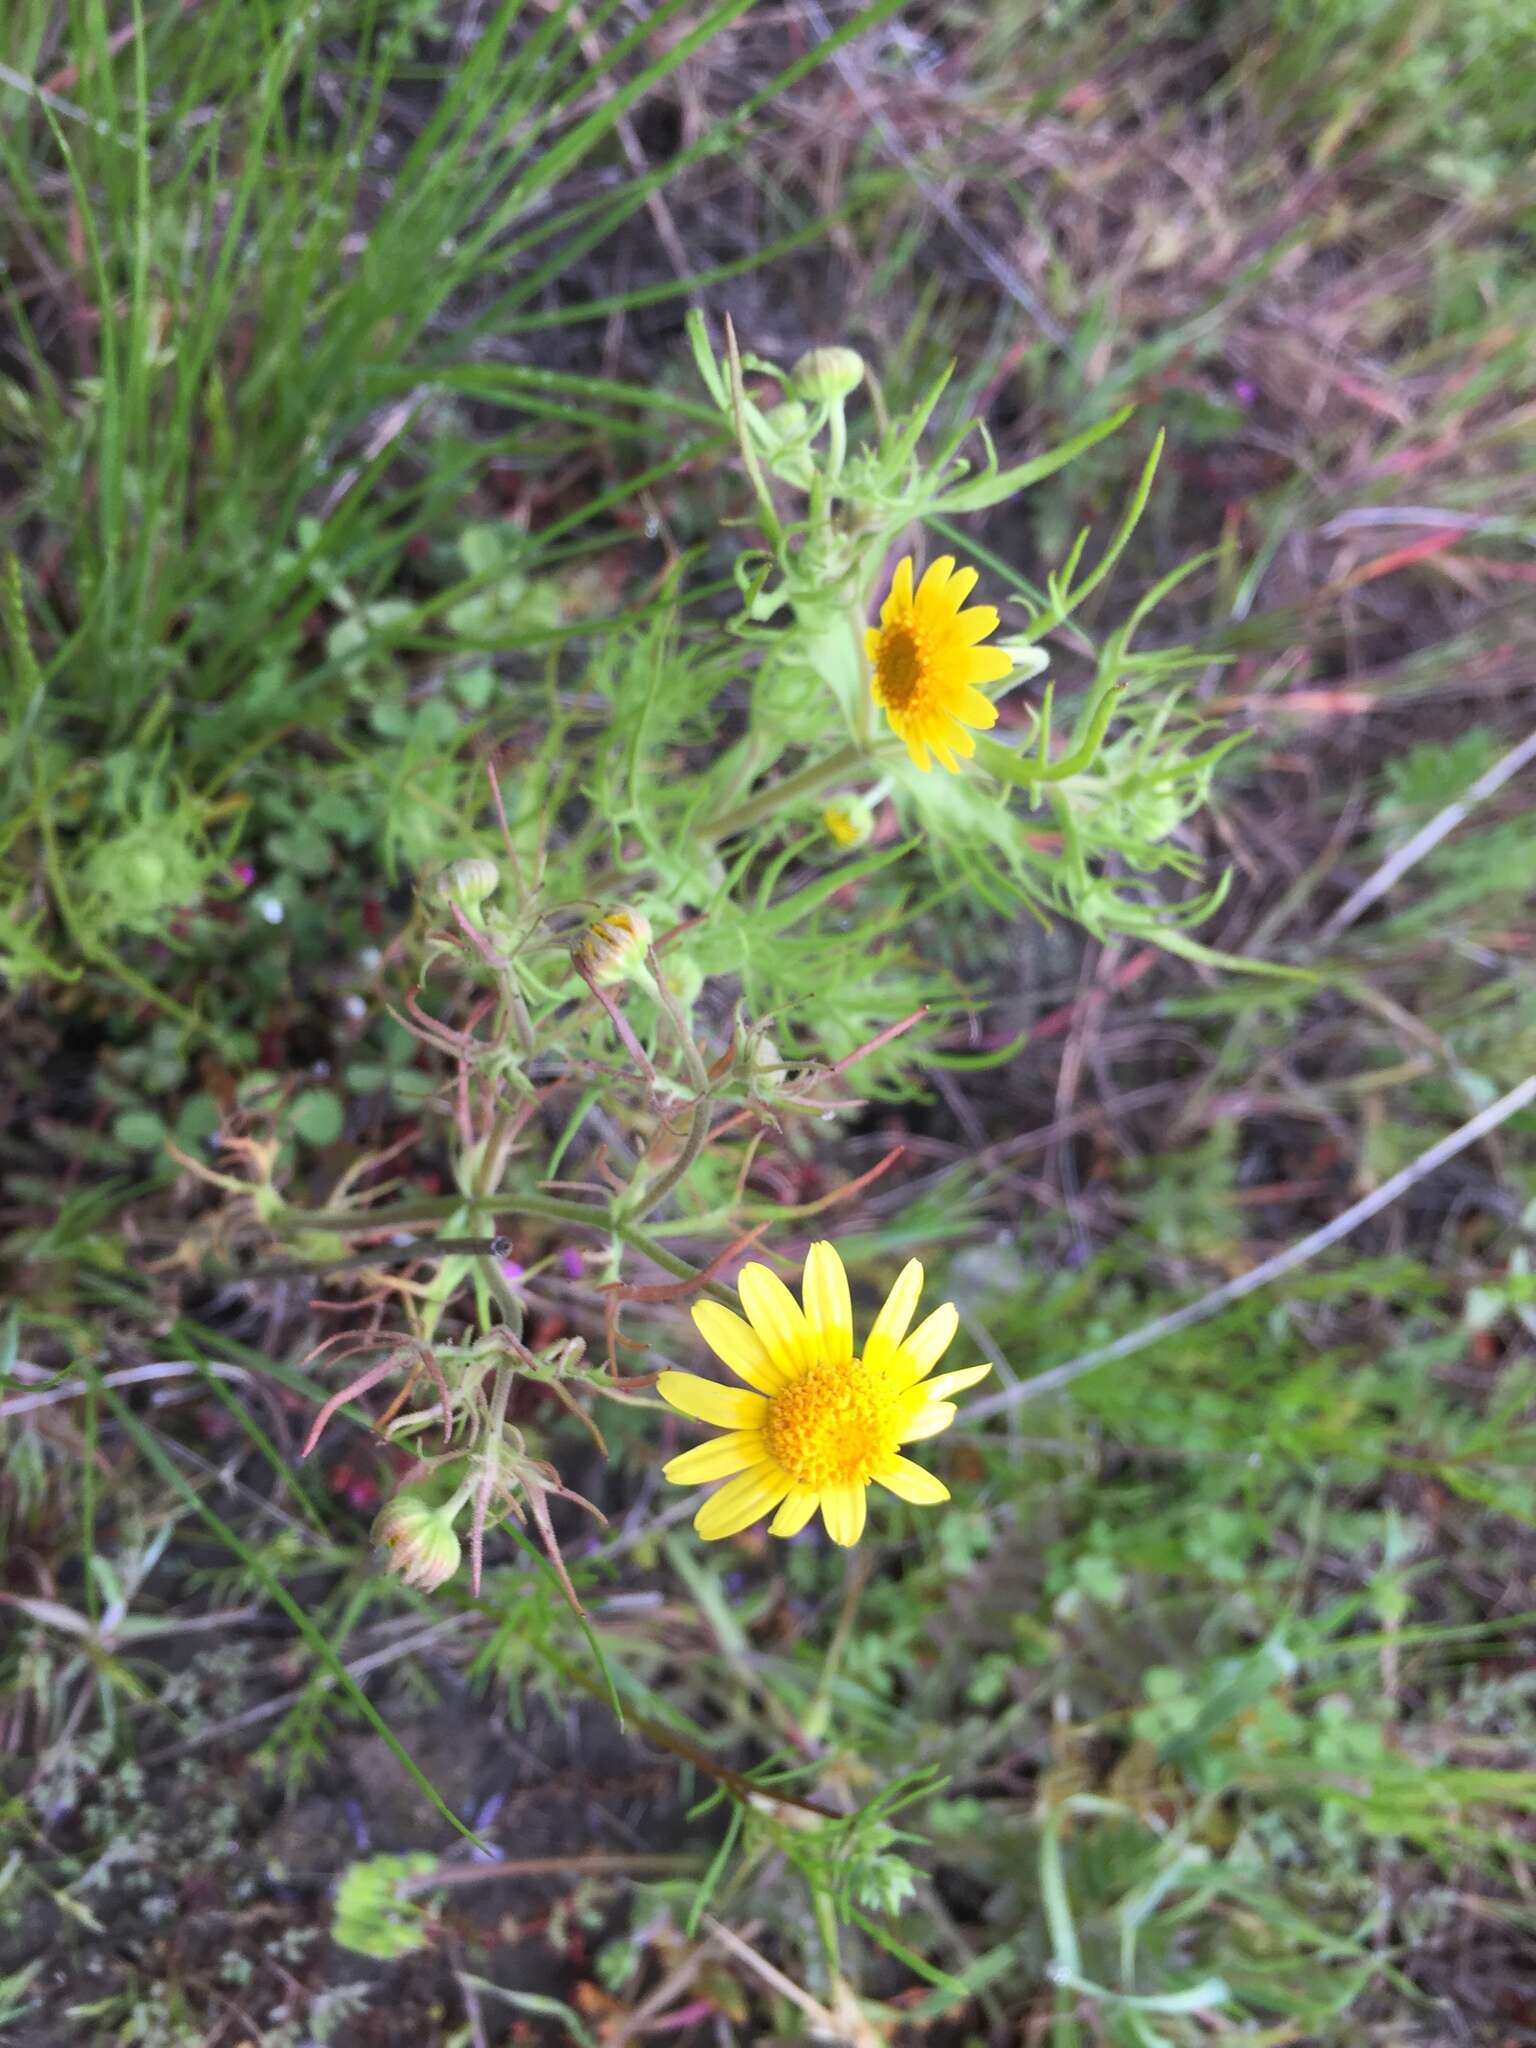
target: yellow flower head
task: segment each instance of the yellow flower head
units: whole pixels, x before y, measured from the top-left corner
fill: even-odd
[[[957,770],[956,754],[971,757],[975,745],[966,727],[985,731],[996,723],[996,708],[977,686],[1006,678],[1014,665],[1006,652],[978,644],[998,629],[999,613],[991,605],[961,609],[978,580],[975,569],[956,569],[954,556],[941,556],[928,567],[914,593],[912,557],[906,556],[897,566],[890,592],[881,609],[879,626],[867,629],[866,648],[872,671],[872,693],[920,771],[930,769],[930,748],[950,773]]]
[[[700,1508],[693,1525],[703,1539],[730,1537],[776,1509],[769,1533],[787,1538],[802,1529],[819,1506],[831,1540],[846,1547],[857,1542],[865,1526],[866,1490],[873,1480],[908,1502],[933,1505],[950,1498],[943,1483],[901,1454],[900,1446],[942,1432],[957,1415],[951,1396],[987,1375],[987,1364],[928,1377],[956,1334],[959,1316],[951,1303],[938,1308],[908,1334],[922,1287],[923,1267],[914,1259],[903,1269],[875,1321],[861,1354],[855,1354],[851,1296],[843,1263],[831,1243],[817,1242],[805,1258],[801,1305],[775,1273],[757,1262],[743,1266],[737,1287],[747,1320],[710,1301],[694,1306],[693,1319],[705,1341],[751,1392],[679,1371],[660,1374],[657,1391],[677,1411],[727,1432],[669,1461],[664,1476],[677,1485],[728,1479]]]

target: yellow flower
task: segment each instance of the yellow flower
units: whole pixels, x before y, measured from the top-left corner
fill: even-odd
[[[943,1304],[908,1334],[924,1280],[921,1263],[911,1260],[895,1282],[860,1355],[855,1355],[852,1308],[846,1271],[833,1245],[818,1241],[805,1258],[801,1305],[779,1277],[760,1263],[744,1265],[737,1286],[747,1320],[710,1301],[694,1306],[693,1319],[705,1341],[751,1392],[679,1371],[660,1374],[657,1391],[681,1414],[722,1427],[725,1433],[669,1461],[664,1476],[677,1485],[728,1479],[700,1508],[693,1525],[703,1539],[730,1537],[777,1509],[769,1533],[787,1538],[804,1527],[819,1506],[831,1540],[848,1547],[864,1532],[867,1487],[875,1481],[908,1502],[933,1505],[950,1498],[943,1483],[901,1454],[900,1446],[942,1432],[957,1415],[951,1396],[987,1375],[988,1364],[928,1377],[955,1335],[959,1320],[953,1304]]]
[[[1012,671],[1012,660],[1003,650],[978,645],[998,628],[999,614],[991,605],[961,609],[978,580],[975,569],[956,569],[954,556],[941,556],[928,567],[914,594],[912,557],[904,557],[897,567],[890,592],[881,609],[879,626],[866,631],[866,649],[871,666],[873,694],[919,770],[928,771],[930,748],[950,772],[957,772],[956,753],[970,758],[975,746],[966,726],[985,731],[996,723],[996,708],[977,686],[1003,679]]]

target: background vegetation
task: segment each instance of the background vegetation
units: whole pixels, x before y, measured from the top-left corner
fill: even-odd
[[[1418,2043],[1531,2041],[1533,1109],[1504,1100],[1536,1069],[1529,778],[1536,522],[1536,70],[1528,0],[878,5],[499,6],[488,0],[11,0],[0,29],[0,533],[8,568],[0,768],[3,1232],[0,2027],[16,2043],[723,2041]],[[516,1417],[610,1521],[557,1520],[588,1626],[510,1525],[491,1540],[483,1585],[412,1595],[373,1567],[367,1528],[400,1460],[368,1430],[386,1386],[298,1451],[341,1372],[311,1352],[375,1313],[348,1268],[325,1283],[224,1227],[217,1134],[262,1146],[289,1200],[322,1205],[352,1163],[386,1150],[411,1200],[451,1195],[431,1116],[444,1068],[397,1023],[426,928],[415,885],[457,857],[496,850],[487,763],[576,907],[603,853],[580,768],[631,745],[662,818],[728,743],[749,743],[756,649],[727,630],[754,506],[683,335],[690,307],[765,359],[847,341],[899,414],[954,360],[934,432],[982,415],[1009,465],[1135,409],[1128,424],[1016,499],[929,529],[1004,588],[1042,585],[1085,522],[1108,532],[1161,430],[1167,453],[1139,532],[1084,615],[1050,637],[1061,700],[1080,704],[1103,638],[1180,563],[1210,551],[1147,629],[1230,752],[1175,842],[1204,880],[1233,875],[1203,943],[1311,975],[1258,980],[972,890],[974,865],[913,882],[894,809],[842,871],[806,813],[752,843],[815,892],[806,923],[713,933],[699,1031],[722,1054],[738,1012],[773,1036],[738,1082],[845,1055],[927,1001],[924,1022],[848,1073],[835,1120],[781,1117],[743,1174],[741,1227],[836,1234],[869,1304],[915,1251],[1007,1394],[941,1441],[951,1509],[885,1519],[850,1564],[812,1538],[701,1548],[658,1474],[677,1442],[657,1410],[601,1408],[608,1460],[548,1392],[524,1389]],[[581,1336],[603,1358],[611,1278],[661,1291],[666,1271],[521,1212],[505,1216],[537,1346]],[[1282,1279],[1092,1370],[1077,1360],[1211,1294],[1329,1223],[1496,1103],[1485,1133]],[[626,1302],[627,1372],[698,1359],[683,1301]],[[587,1177],[635,1136],[598,1090],[545,1133]],[[702,1265],[732,1241],[702,1228],[668,1243]]]

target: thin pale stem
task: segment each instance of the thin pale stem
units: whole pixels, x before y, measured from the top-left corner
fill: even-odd
[[[752,796],[731,811],[705,825],[699,836],[711,843],[743,832],[790,806],[818,793],[858,769],[866,758],[866,747],[852,740],[829,755],[807,765]]]
[[[415,1228],[467,1209],[499,1209],[512,1214],[584,1226],[615,1236],[679,1279],[697,1279],[698,1269],[667,1250],[625,1216],[604,1205],[568,1201],[558,1198],[519,1192],[492,1197],[445,1197],[369,1212],[350,1210],[324,1211],[284,1210],[275,1226],[290,1232],[326,1230],[344,1234]]]

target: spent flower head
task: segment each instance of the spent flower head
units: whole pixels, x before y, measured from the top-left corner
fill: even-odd
[[[650,920],[643,911],[632,905],[612,908],[589,926],[575,947],[576,966],[600,986],[611,986],[629,977],[642,967],[653,936]]]
[[[737,1285],[746,1320],[712,1301],[695,1305],[692,1317],[703,1338],[748,1390],[682,1372],[663,1372],[656,1389],[679,1413],[721,1427],[725,1433],[669,1461],[664,1476],[675,1484],[727,1480],[699,1509],[693,1526],[707,1540],[741,1532],[774,1510],[770,1534],[793,1536],[820,1510],[829,1535],[840,1546],[856,1544],[865,1527],[867,1488],[874,1482],[913,1504],[938,1504],[950,1498],[944,1483],[902,1455],[901,1446],[944,1431],[956,1417],[951,1396],[986,1376],[989,1363],[930,1376],[959,1328],[956,1308],[945,1303],[910,1331],[922,1286],[923,1268],[915,1259],[902,1269],[860,1352],[855,1351],[852,1305],[846,1272],[836,1248],[824,1241],[812,1245],[805,1261],[800,1303],[773,1271],[756,1262],[743,1266]]]
[[[423,1592],[432,1592],[452,1578],[460,1564],[461,1546],[454,1525],[462,1501],[434,1505],[418,1493],[405,1490],[382,1508],[373,1525],[371,1538],[390,1569],[399,1575],[405,1584]]]

